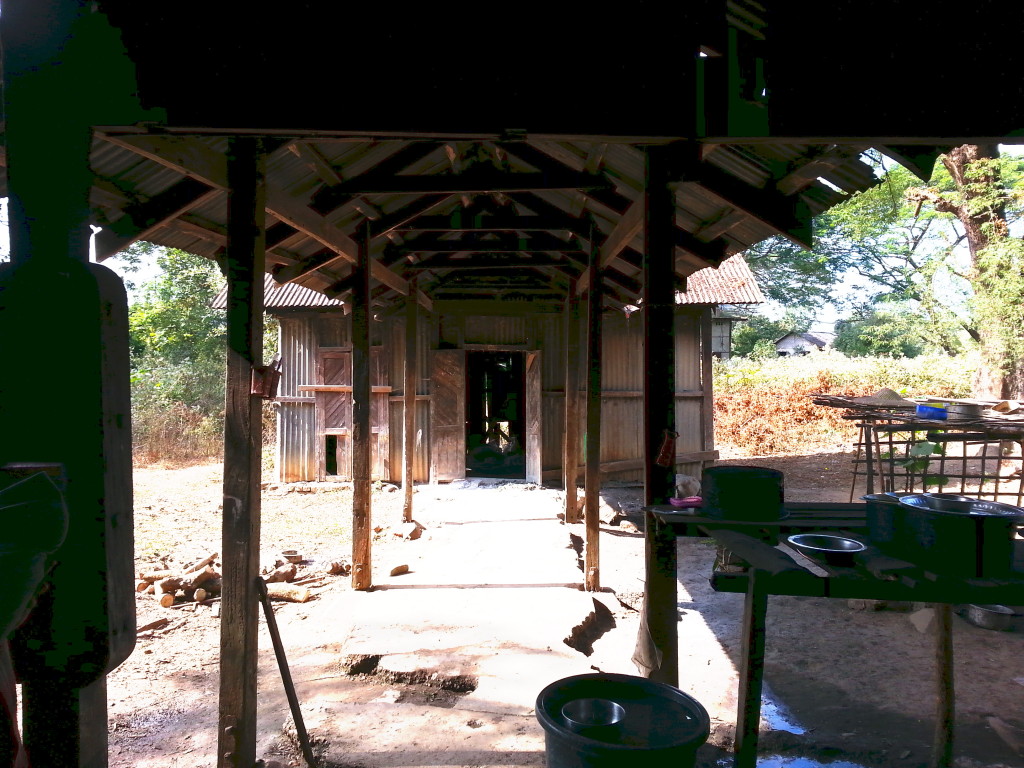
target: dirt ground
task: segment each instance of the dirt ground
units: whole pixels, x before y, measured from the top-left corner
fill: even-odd
[[[855,610],[838,600],[775,597],[770,606],[761,766],[800,768],[829,763],[839,767],[925,766],[932,732],[932,638],[914,628],[909,610]],[[543,765],[543,736],[528,707],[512,718],[488,712],[473,677],[463,673],[421,675],[375,670],[352,628],[331,630],[349,620],[353,596],[347,576],[324,576],[310,602],[274,604],[303,702],[318,697],[318,682],[330,677],[333,720],[345,722],[364,736],[346,741],[343,731],[318,730],[315,712],[309,726],[327,766]],[[135,653],[108,677],[110,766],[215,766],[219,625],[216,602],[159,607],[152,595],[137,594],[138,626],[170,620],[140,633]],[[698,757],[701,766],[728,765],[735,713],[741,595],[713,593],[707,581],[715,549],[703,540],[679,541],[680,686],[706,706],[712,719],[712,737]],[[1024,746],[1011,747],[1014,737],[1024,742],[1024,631],[996,632],[979,629],[958,618],[955,627],[957,703],[957,765],[966,767],[1024,766]],[[196,560],[219,550],[220,465],[135,469],[136,552],[138,570]],[[615,521],[602,527],[602,584],[611,589],[602,601],[610,623],[583,639],[591,655],[552,643],[547,651],[578,656],[585,669],[636,673],[629,660],[636,634],[642,590],[643,538],[639,488],[615,486],[602,493]],[[347,484],[267,485],[263,497],[261,550],[266,567],[272,567],[285,547],[301,550],[300,575],[319,573],[334,560],[349,561],[350,488]],[[460,589],[430,590],[430,599],[470,605],[481,593],[466,586],[488,587],[488,562],[498,556],[484,551],[467,555],[465,539],[457,551],[446,551],[442,527],[425,513],[423,534],[412,541],[401,519],[402,491],[385,484],[374,491],[374,582],[398,589],[403,576],[389,576],[394,566],[409,565],[413,582],[420,562],[449,560],[466,581]],[[788,500],[847,501],[850,495],[850,454],[739,458],[724,452],[726,462],[775,467],[784,472]],[[286,732],[287,709],[265,631],[260,638],[260,756],[290,766],[303,764]],[[420,510],[430,501],[455,526],[467,530],[482,514],[481,493],[524,492],[494,483],[493,488],[419,487],[416,497]],[[569,544],[557,543],[568,570],[545,571],[538,556],[509,552],[518,580],[550,587],[576,569],[583,526],[562,526]],[[556,517],[561,508],[559,490],[529,487],[527,520]],[[443,715],[476,751],[451,752],[451,733],[435,723]],[[370,592],[398,599],[402,592]]]

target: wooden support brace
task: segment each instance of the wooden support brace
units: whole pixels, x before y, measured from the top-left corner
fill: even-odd
[[[403,487],[404,493],[403,518],[407,523],[413,520],[413,480],[415,441],[417,373],[418,314],[415,296],[417,289],[415,282],[410,282],[410,294],[406,301],[405,334],[404,426],[403,431]]]
[[[564,382],[565,397],[564,416],[563,465],[563,486],[565,493],[564,519],[568,523],[577,523],[581,521],[577,496],[577,484],[579,457],[579,440],[580,430],[579,417],[580,311],[574,281],[570,281],[564,314],[565,361]]]
[[[588,296],[587,367],[588,372],[586,416],[586,463],[585,486],[586,507],[585,518],[586,531],[585,550],[585,586],[588,591],[600,590],[599,541],[600,530],[599,507],[600,502],[601,408],[602,324],[602,284],[599,266],[599,252],[592,247],[589,269],[590,281]]]

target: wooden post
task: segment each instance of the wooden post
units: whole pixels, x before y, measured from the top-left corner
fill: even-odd
[[[564,518],[566,523],[579,523],[581,518],[577,495],[577,485],[579,458],[579,381],[580,325],[579,300],[576,294],[576,280],[572,279],[569,284],[564,315],[564,338],[565,360],[564,383],[565,399],[564,420],[563,461],[563,487],[565,491],[565,501]]]
[[[410,288],[406,303],[405,336],[404,424],[403,433],[403,481],[404,495],[403,518],[408,523],[413,520],[414,463],[417,383],[418,315],[416,295],[416,281],[410,281]]]
[[[586,528],[585,551],[585,586],[588,591],[600,590],[599,542],[600,467],[601,443],[600,436],[601,418],[602,310],[603,297],[602,288],[602,278],[599,263],[599,253],[592,233],[588,273],[589,279],[588,304],[587,357],[588,381],[587,379],[585,497],[586,501],[585,522]]]
[[[255,763],[257,642],[259,601],[256,583],[259,576],[262,426],[260,398],[251,394],[252,367],[262,361],[262,336],[265,210],[264,157],[261,139],[249,137],[231,138],[228,153],[227,335],[227,364],[225,409],[224,490],[222,555],[223,575],[221,634],[218,768],[248,768]]]
[[[952,606],[948,604],[934,604],[936,618],[935,627],[936,689],[936,715],[933,742],[933,750],[928,768],[948,768],[952,765],[955,721],[955,696],[952,627]]]
[[[702,450],[707,451],[714,450],[714,399],[712,341],[713,317],[713,309],[709,307],[704,307],[701,313],[700,337],[702,408],[701,420],[703,433]]]
[[[748,575],[748,586],[744,605],[742,646],[740,664],[737,728],[735,738],[735,768],[755,768],[759,729],[763,680],[766,616],[769,595],[761,583],[767,575],[752,568]]]
[[[372,531],[371,504],[371,441],[370,328],[370,220],[365,220],[356,239],[359,245],[357,262],[353,265],[352,322],[353,398],[352,443],[353,486],[352,541],[353,550],[352,585],[355,590],[366,590],[372,586],[371,539]]]
[[[644,439],[645,505],[664,503],[674,490],[674,446],[672,466],[660,467],[655,464],[666,429],[675,430],[675,346],[673,229],[675,212],[674,193],[668,186],[666,149],[651,147],[646,152],[644,291]],[[649,670],[651,680],[677,685],[678,680],[676,538],[669,527],[660,525],[651,512],[645,512],[645,575],[644,616],[650,632],[650,641],[660,653],[660,668]]]
[[[644,324],[644,383],[645,504],[665,503],[674,492],[675,448],[673,444],[671,463],[666,468],[655,463],[665,437],[665,430],[675,431],[675,318],[674,257],[675,191],[669,187],[668,147],[648,147],[646,154],[644,284],[643,320]]]

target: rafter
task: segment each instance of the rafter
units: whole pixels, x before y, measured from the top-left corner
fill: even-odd
[[[105,136],[107,140],[218,189],[228,189],[226,158],[206,145],[186,137],[127,136],[123,137]],[[297,199],[288,196],[280,190],[269,186],[267,191],[266,210],[277,218],[322,244],[336,253],[338,257],[311,268],[290,267],[285,282],[304,277],[314,270],[328,266],[339,259],[354,264],[357,245],[348,235]],[[408,285],[402,278],[376,261],[371,261],[371,274],[373,278],[404,294],[408,294]]]
[[[490,215],[466,215],[462,209],[458,209],[449,216],[424,216],[414,219],[395,229],[401,231],[438,232],[507,232],[511,231],[534,232],[568,231],[580,235],[584,234],[580,219],[564,215],[558,217],[548,216]]]
[[[631,204],[602,243],[599,249],[599,264],[602,269],[610,265],[642,230],[644,221],[644,208],[642,200]],[[581,295],[589,286],[589,273],[584,273],[577,284],[577,293]]]
[[[95,237],[96,261],[103,261],[162,227],[179,215],[206,202],[222,192],[192,178],[185,178],[151,198],[125,208],[123,217],[102,229]]]
[[[352,195],[385,194],[462,194],[526,191],[537,189],[600,189],[609,186],[609,182],[601,175],[574,172],[563,169],[556,172],[534,173],[512,173],[480,167],[457,175],[451,174],[414,175],[382,177],[377,174],[355,177],[332,188],[335,193]]]
[[[452,255],[436,255],[405,265],[405,271],[419,271],[431,269],[467,269],[474,270],[514,268],[555,267],[571,272],[578,272],[563,259],[543,254],[532,255],[528,256],[520,254],[505,255],[497,254],[475,253],[467,257],[456,257]]]
[[[363,184],[372,184],[392,177],[408,168],[437,150],[439,146],[436,142],[415,142],[394,147],[384,146],[391,152],[364,171],[350,177],[351,183],[359,180]],[[330,187],[326,187],[314,194],[310,207],[323,214],[327,214],[352,200],[358,195],[343,188],[343,183]],[[348,172],[355,174],[360,168],[354,168]]]
[[[831,171],[856,157],[863,151],[864,147],[840,145],[831,147],[795,166],[775,182],[775,189],[785,195],[792,195],[813,184],[818,177]]]
[[[543,232],[538,232],[529,237],[523,237],[501,233],[483,238],[472,237],[455,239],[444,239],[441,235],[428,233],[414,238],[406,239],[403,245],[396,247],[399,253],[427,252],[458,252],[465,251],[485,253],[532,251],[571,252],[579,253],[585,251],[583,246],[576,237],[567,241]]]
[[[340,184],[345,178],[326,159],[316,148],[303,141],[295,141],[288,146],[289,150],[306,164],[308,168],[326,184],[332,186]]]

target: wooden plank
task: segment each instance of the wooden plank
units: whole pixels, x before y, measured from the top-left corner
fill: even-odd
[[[218,768],[247,768],[255,762],[256,739],[258,599],[255,582],[259,575],[262,426],[260,398],[250,394],[252,366],[261,362],[263,337],[264,193],[264,159],[260,140],[252,138],[231,138],[229,145],[228,177],[227,322],[227,370],[225,404],[224,489],[222,556],[223,569],[218,750]]]
[[[735,768],[756,768],[762,692],[768,594],[767,589],[760,583],[766,576],[753,569],[748,575],[748,586],[744,604],[738,704],[738,719],[735,738]]]
[[[190,178],[185,178],[146,201],[129,206],[124,209],[125,216],[113,223],[104,227],[95,237],[96,262],[100,262],[127,248],[133,243],[146,237],[187,211],[199,206],[220,195],[222,191]]]
[[[405,351],[403,433],[403,488],[404,492],[403,511],[403,519],[407,522],[413,521],[413,479],[415,443],[415,414],[417,395],[417,382],[418,312],[416,302],[412,297],[406,300],[405,333]],[[411,285],[412,290],[416,291],[416,285],[414,281]]]
[[[352,588],[358,590],[368,590],[372,585],[371,542],[372,538],[371,489],[371,433],[370,324],[370,242],[369,221],[364,221],[358,244],[358,259],[352,270],[356,277],[353,285],[352,318],[352,382],[353,386],[352,445],[353,500],[352,540],[353,544],[352,567]]]
[[[672,439],[676,429],[675,416],[675,296],[673,282],[674,270],[675,192],[670,186],[669,147],[648,147],[646,154],[644,289],[643,315],[644,333],[644,414],[645,504],[663,503],[674,494],[675,465],[659,466],[656,461],[665,439]]]
[[[611,232],[604,240],[600,248],[600,262],[602,267],[607,267],[635,238],[642,230],[644,223],[644,206],[642,200],[631,204],[627,210],[623,213]],[[581,293],[589,288],[589,278],[585,272],[577,284],[577,290]]]
[[[430,431],[431,448],[432,480],[447,481],[465,478],[466,436],[465,413],[466,363],[466,351],[461,349],[450,350],[435,350],[432,354],[431,377],[432,395]]]
[[[587,343],[586,457],[585,486],[585,525],[586,529],[585,546],[585,586],[588,591],[600,590],[599,522],[600,487],[601,423],[601,380],[603,324],[602,319],[602,284],[598,250],[592,245],[590,257],[589,273]]]
[[[513,231],[532,232],[537,231],[544,232],[567,231],[578,235],[585,234],[585,222],[570,216],[482,214],[466,215],[463,208],[455,210],[451,215],[421,216],[394,228],[398,231],[431,232],[506,232]]]
[[[714,450],[714,397],[712,343],[713,313],[712,307],[704,307],[701,312],[700,325],[701,383],[702,392],[696,394],[702,398],[701,413],[701,419],[703,435],[703,446],[705,450]]]
[[[528,172],[484,171],[462,174],[396,175],[385,177],[367,174],[355,177],[333,187],[335,193],[345,195],[394,194],[475,194],[498,192],[514,192],[538,190],[569,190],[610,188],[611,184],[603,175],[575,172],[560,168],[546,173]]]
[[[306,384],[295,387],[299,391],[349,393],[353,392],[353,386],[341,384]],[[384,386],[376,385],[371,387],[372,394],[388,394],[392,392],[393,388],[389,386]],[[299,400],[305,400],[303,397]]]
[[[427,233],[405,240],[401,245],[394,248],[393,252],[402,254],[418,252],[443,253],[472,252],[479,253],[554,252],[565,252],[584,253],[584,247],[576,237],[565,240],[555,235],[544,232],[534,232],[527,237],[502,232],[494,234],[484,241],[475,237],[452,239],[437,233]]]
[[[525,480],[539,484],[542,483],[542,453],[543,401],[541,388],[542,378],[541,351],[536,351],[525,352],[525,429],[526,433],[525,458],[526,464]]]
[[[563,438],[563,487],[565,491],[565,501],[564,518],[567,523],[579,523],[581,519],[577,496],[580,427],[579,420],[580,338],[580,316],[579,301],[574,283],[570,282],[566,298],[566,304],[563,323],[565,356],[564,383],[565,398]]]

